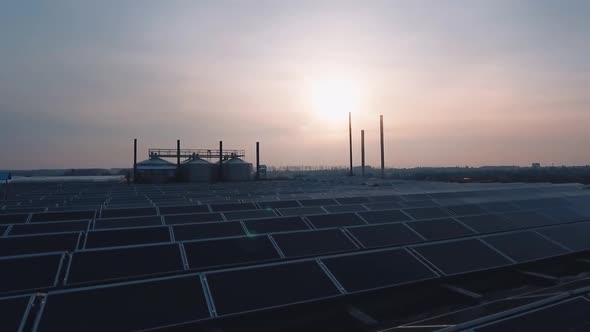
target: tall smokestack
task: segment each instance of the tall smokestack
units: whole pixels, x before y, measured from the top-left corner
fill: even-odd
[[[381,164],[381,178],[384,178],[384,140],[383,121],[383,115],[380,115],[380,144]]]
[[[134,139],[134,151],[133,168],[133,177],[134,181],[136,179],[137,165],[137,139]]]
[[[223,178],[223,167],[222,169],[223,161],[223,142],[221,141],[219,141],[219,176],[219,180],[222,180]]]
[[[349,146],[350,172],[349,176],[353,176],[353,165],[352,146],[352,136],[351,117],[351,112],[349,112]]]
[[[361,166],[362,176],[365,176],[365,153],[364,134],[364,130],[361,130]]]
[[[181,167],[180,166],[180,140],[177,140],[177,168]]]
[[[260,172],[259,174],[260,169],[259,154],[259,142],[256,142],[256,179],[258,180],[260,177]]]

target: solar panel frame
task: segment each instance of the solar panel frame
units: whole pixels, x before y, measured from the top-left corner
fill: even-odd
[[[333,213],[335,214],[312,215],[305,216],[310,223],[313,227],[318,229],[350,226],[359,225],[364,225],[367,223],[355,213]]]
[[[39,254],[0,257],[0,267],[2,267],[2,283],[0,283],[0,294],[4,295],[6,294],[47,289],[57,286],[59,279],[60,272],[64,263],[65,253],[43,253]]]
[[[396,222],[401,222],[413,220],[410,216],[404,213],[403,210],[393,209],[395,210],[379,210],[375,211],[359,212],[358,215],[362,217],[368,224],[374,224]]]
[[[271,235],[271,237],[281,251],[287,258],[324,255],[332,253],[357,250],[358,246],[339,229],[324,229],[322,230],[298,231],[297,232],[279,233]]]
[[[305,222],[302,217],[296,216],[290,217],[281,217],[258,219],[246,220],[243,222],[249,234],[261,234],[281,232],[286,232],[302,230],[310,230],[310,228]]]
[[[122,207],[114,208],[110,208],[111,204],[107,208],[103,208],[101,211],[100,218],[103,219],[112,218],[131,217],[148,216],[153,215],[157,215],[157,211],[155,207],[146,207],[120,208]]]
[[[99,219],[95,220],[94,225],[94,230],[107,229],[130,228],[136,227],[140,227],[157,226],[163,225],[162,217],[154,215],[154,216],[125,217],[117,218]]]
[[[212,222],[224,221],[224,218],[221,212],[212,212],[210,213],[201,213],[189,214],[169,215],[163,216],[165,224],[170,225],[177,225],[184,224]]]
[[[298,200],[302,207],[309,207],[320,206],[331,205],[335,205],[339,204],[337,201],[331,198],[321,198],[319,199],[306,199]]]
[[[90,220],[78,220],[76,221],[64,221],[52,222],[34,223],[20,224],[12,225],[7,235],[11,236],[14,235],[18,235],[49,234],[54,233],[77,232],[84,232],[88,231],[90,224]],[[57,228],[52,229],[54,225]],[[60,226],[64,226],[63,228]],[[1,230],[0,234],[2,234]]]
[[[230,221],[243,220],[254,219],[267,218],[276,217],[277,215],[274,210],[268,209],[263,210],[256,210],[234,211],[230,211],[222,212],[226,220]]]
[[[233,222],[219,222],[201,223],[177,225],[172,226],[172,231],[176,241],[184,241],[211,238],[217,238],[235,236],[246,236],[246,231],[240,222],[235,221]]]
[[[428,241],[440,240],[468,236],[477,234],[474,231],[452,218],[442,218],[444,219],[422,220],[407,222],[406,225],[424,237]]]
[[[280,216],[303,216],[308,215],[325,214],[327,213],[322,207],[318,206],[313,206],[305,207],[306,206],[299,208],[280,208],[276,210],[282,215]]]
[[[161,206],[158,208],[161,215],[175,215],[180,214],[197,213],[201,213],[210,212],[208,205],[204,204],[200,205],[191,205],[169,206]]]
[[[452,215],[439,207],[426,207],[424,208],[410,208],[402,209],[403,212],[407,214],[411,217],[416,220],[435,219],[452,217]]]
[[[0,214],[0,225],[6,225],[23,223],[27,222],[28,219],[30,214],[28,213],[16,213],[14,214]]]
[[[96,212],[95,210],[87,210],[83,211],[78,211],[56,212],[48,212],[32,213],[30,220],[31,223],[52,222],[58,221],[81,220],[91,220],[95,218]]]
[[[143,227],[114,229],[94,230],[87,232],[86,240],[83,247],[85,249],[97,248],[116,247],[154,243],[168,243],[172,240],[169,226],[152,226],[148,227]],[[119,239],[115,239],[113,235],[119,235]],[[138,239],[139,234],[145,238],[143,239]],[[135,241],[131,236],[135,236]]]
[[[0,256],[11,256],[33,254],[68,251],[72,251],[79,247],[82,232],[66,232],[64,233],[38,234],[30,235],[20,235],[0,237]],[[43,249],[33,249],[31,245],[27,245],[22,241],[33,241],[36,245],[40,243],[40,241],[45,241]],[[11,241],[13,245],[17,243],[17,248],[8,249]],[[66,241],[69,243],[61,243]],[[60,243],[55,243],[56,240]]]
[[[398,246],[422,242],[426,241],[421,235],[417,233],[412,229],[406,226],[405,223],[387,223],[385,224],[375,224],[360,226],[356,226],[346,227],[346,230],[365,248],[372,248],[388,246]]]
[[[210,208],[212,212],[217,212],[236,211],[251,210],[255,210],[259,208],[253,203],[251,202],[248,203],[226,203],[210,204]]]
[[[548,240],[537,233],[532,231],[519,231],[510,233],[481,237],[482,240],[519,263],[562,255],[570,252],[570,251],[555,243]]]
[[[469,216],[462,216],[456,217],[456,219],[479,233],[490,233],[504,231],[508,231],[513,230],[519,228],[514,225],[507,219],[503,218],[499,215],[493,214],[483,214],[485,215]]]
[[[35,296],[33,295],[19,295],[15,296],[0,297],[0,311],[3,315],[2,327],[6,329],[6,331],[23,331],[26,322],[34,302]],[[14,326],[7,326],[8,322],[13,322]],[[22,311],[15,307],[20,306]]]

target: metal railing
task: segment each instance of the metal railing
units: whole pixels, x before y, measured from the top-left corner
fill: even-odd
[[[242,158],[245,157],[245,150],[223,149],[221,156],[220,155],[220,149],[180,149],[180,158],[189,158],[193,156],[193,155],[197,155],[201,158],[208,159],[219,159],[222,156],[224,160],[233,156]],[[160,148],[150,148],[148,151],[150,156],[155,155],[159,157],[166,158],[176,158],[179,156],[177,150],[178,149]]]

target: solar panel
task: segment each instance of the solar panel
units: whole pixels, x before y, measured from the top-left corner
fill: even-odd
[[[481,332],[506,331],[580,331],[588,331],[588,317],[590,314],[590,302],[585,297],[578,297],[570,299],[535,310],[533,310],[498,321],[484,326],[475,328],[474,331]]]
[[[458,220],[480,233],[487,233],[503,231],[510,230],[517,228],[517,227],[507,220],[497,215],[489,215],[470,216],[462,217],[457,217]]]
[[[341,213],[352,212],[367,211],[367,210],[363,205],[357,204],[350,204],[346,205],[342,205],[324,206],[324,209],[328,211],[330,213]]]
[[[162,225],[162,220],[160,216],[144,216],[140,217],[126,217],[120,218],[96,219],[94,229],[104,229],[121,228],[138,227],[155,226]]]
[[[6,231],[8,228],[8,226],[0,225],[0,236],[3,236]]]
[[[39,222],[56,221],[79,220],[85,220],[94,219],[95,211],[68,211],[66,212],[52,212],[34,213],[31,218],[31,222]]]
[[[67,284],[74,284],[97,281],[103,281],[112,279],[136,276],[143,276],[161,273],[183,270],[183,264],[181,256],[180,249],[178,244],[160,244],[158,245],[149,245],[133,247],[110,249],[88,250],[76,251],[72,256],[67,277]]]
[[[29,214],[0,214],[0,224],[11,224],[24,223],[28,220]]]
[[[252,210],[257,209],[256,205],[253,203],[228,203],[226,204],[211,204],[211,210],[215,212],[224,211],[229,211],[248,210]]]
[[[127,331],[144,329],[201,319],[209,318],[210,315],[198,274],[186,276],[165,278],[155,280],[124,283],[101,287],[85,288],[49,293],[40,318],[37,331],[110,331],[114,330]]]
[[[444,208],[453,214],[457,216],[475,215],[484,214],[488,212],[479,206],[474,204],[467,204],[465,205],[461,205],[445,206]]]
[[[545,199],[524,200],[516,201],[513,203],[522,209],[532,209],[551,208],[566,207],[570,205],[566,200],[559,198],[547,198]]]
[[[176,241],[180,241],[201,239],[221,237],[237,236],[246,235],[246,234],[240,222],[215,222],[211,223],[192,224],[182,225],[177,225],[173,226],[173,232]]]
[[[339,203],[334,200],[335,199],[331,199],[325,198],[327,199],[306,199],[297,201],[303,206],[306,207],[320,206],[335,205]]]
[[[388,223],[390,224],[385,224],[349,227],[347,229],[365,248],[400,245],[421,242],[424,240],[405,225],[401,223]]]
[[[407,225],[428,240],[438,240],[451,238],[471,235],[476,233],[455,220],[450,218],[446,218],[444,219],[429,220],[408,222]]]
[[[559,243],[575,251],[590,249],[590,224],[586,223],[577,223],[579,224],[565,225],[546,229],[538,230],[538,232]]]
[[[168,226],[156,226],[154,227],[134,228],[124,229],[102,230],[91,231],[87,233],[85,248],[96,248],[120,246],[165,242],[170,242],[170,232]]]
[[[369,223],[372,224],[378,223],[399,222],[411,220],[411,218],[400,210],[383,210],[381,211],[377,211],[359,212],[359,215]]]
[[[336,252],[354,250],[358,248],[343,232],[338,229],[328,229],[326,230],[308,231],[274,234],[272,237],[285,256],[290,257],[319,255]]]
[[[341,227],[348,226],[358,225],[362,225],[366,224],[359,216],[353,213],[342,213],[338,214],[331,214],[321,215],[307,216],[307,218],[314,227],[319,228]]]
[[[440,205],[439,204],[431,200],[422,200],[418,201],[409,201],[403,202],[404,205],[409,208],[429,207],[437,207]]]
[[[239,220],[252,219],[263,218],[276,217],[275,211],[266,209],[268,210],[257,210],[243,211],[223,212],[223,213],[227,220]]]
[[[0,293],[4,293],[20,291],[30,291],[38,289],[42,289],[56,286],[58,274],[65,254],[45,254],[43,255],[23,256],[7,258],[0,258],[0,270],[1,272]]]
[[[186,214],[189,213],[200,213],[209,212],[209,208],[208,205],[187,205],[185,206],[171,206],[159,207],[159,211],[161,215]]]
[[[257,234],[279,232],[293,231],[300,230],[305,230],[310,228],[307,225],[302,219],[301,217],[277,217],[279,218],[257,219],[253,220],[249,220],[243,221],[250,234]]]
[[[258,205],[263,209],[288,208],[295,207],[299,207],[301,206],[297,201],[293,200],[286,200],[284,201],[276,201],[258,202]]]
[[[428,200],[432,198],[429,195],[425,194],[404,194],[406,195],[401,195],[401,198],[406,201],[419,201]]]
[[[486,269],[509,264],[512,263],[510,261],[475,238],[450,242],[422,245],[414,247],[417,252],[440,269],[444,273],[448,275]]]
[[[378,196],[371,196],[371,200],[375,202],[396,202],[403,201],[403,200],[400,196],[396,195],[380,195]]]
[[[368,203],[363,205],[370,210],[385,210],[400,209],[406,206],[398,202],[379,202],[377,203]]]
[[[248,237],[236,238],[188,242],[184,242],[184,248],[186,253],[188,264],[191,269],[200,269],[218,266],[256,262],[261,262],[280,258],[280,256],[267,236],[254,236]]]
[[[570,208],[564,207],[556,207],[554,208],[544,209],[537,211],[552,218],[562,223],[580,221],[587,220],[588,218]]]
[[[556,220],[533,211],[524,211],[520,212],[515,212],[505,213],[500,216],[507,219],[511,221],[511,223],[520,228],[533,227],[552,225],[558,223]]]
[[[493,213],[508,212],[516,211],[520,210],[520,208],[514,204],[509,202],[505,202],[499,201],[497,202],[488,202],[479,204],[481,207],[488,211]]]
[[[21,224],[13,225],[10,230],[9,235],[17,235],[34,234],[51,233],[74,232],[84,232],[88,230],[89,225],[90,221],[86,220],[82,220],[80,221],[50,222],[39,223],[31,224]]]
[[[413,282],[437,277],[437,274],[422,263],[404,249],[388,249],[388,250],[372,252],[350,254],[336,257],[322,259],[322,261],[347,292],[354,292],[367,290]]]
[[[325,210],[320,207],[316,206],[310,206],[312,207],[290,208],[285,208],[277,209],[282,216],[302,216],[306,215],[325,214],[326,212]]]
[[[280,264],[210,273],[206,275],[210,291],[218,314],[225,315],[238,313],[326,298],[340,295],[339,291],[317,263],[313,261],[304,261],[292,263]]]
[[[517,262],[521,262],[549,257],[567,253],[568,251],[559,246],[554,243],[549,241],[536,233],[529,231],[525,232],[522,232],[486,237],[483,240],[499,250]]]
[[[72,251],[77,248],[80,236],[81,233],[73,232],[71,233],[64,233],[41,235],[12,236],[0,238],[0,256],[5,256],[29,254],[62,251]]]
[[[3,331],[12,332],[22,331],[27,316],[33,300],[33,296],[22,296],[18,297],[0,298],[0,311],[2,314],[2,318],[0,322]]]
[[[413,218],[417,220],[426,219],[431,219],[448,217],[451,215],[440,208],[436,207],[428,207],[426,208],[421,208],[403,209],[404,212],[409,215]]]
[[[359,204],[372,202],[367,198],[369,197],[364,197],[360,196],[362,197],[351,197],[335,198],[336,201],[340,204]]]
[[[190,214],[172,215],[168,215],[164,217],[165,223],[169,225],[185,224],[190,223],[208,222],[217,221],[224,221],[223,216],[219,213],[202,213]]]
[[[103,209],[101,212],[101,218],[109,218],[130,217],[145,216],[152,215],[156,215],[157,213],[156,209],[152,207],[142,207],[140,208],[114,208],[116,209],[111,208]]]

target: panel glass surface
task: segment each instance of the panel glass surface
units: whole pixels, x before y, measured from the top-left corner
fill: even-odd
[[[95,248],[121,246],[152,243],[165,242],[170,242],[170,235],[169,228],[165,226],[159,227],[151,227],[139,228],[121,229],[107,230],[91,231],[87,233],[87,236],[85,248]]]
[[[342,227],[347,226],[362,225],[366,224],[359,216],[353,213],[340,213],[338,214],[331,214],[321,215],[307,216],[307,218],[315,228],[321,228]]]
[[[342,251],[355,250],[357,248],[343,232],[338,229],[326,229],[328,230],[307,231],[277,234],[271,235],[286,257],[291,257],[317,255]]]
[[[372,225],[353,227],[348,227],[347,229],[364,247],[368,248],[384,246],[391,246],[415,243],[424,241],[416,233],[412,231],[405,225],[401,223],[390,223],[388,224]]]
[[[174,237],[176,241],[180,241],[202,239],[224,237],[246,235],[246,234],[240,222],[214,222],[212,223],[189,224],[183,225],[177,225],[173,226]]]

